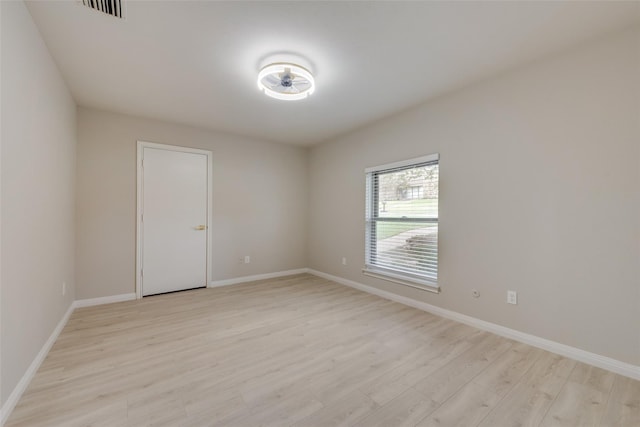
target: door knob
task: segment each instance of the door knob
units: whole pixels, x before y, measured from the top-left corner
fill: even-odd
[[[200,226],[196,226],[195,229],[198,230],[206,230],[207,226],[206,228],[206,225],[198,225]]]

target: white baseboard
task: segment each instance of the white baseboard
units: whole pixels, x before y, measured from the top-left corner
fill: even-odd
[[[239,277],[237,278],[223,280],[211,281],[208,286],[210,288],[233,285],[236,284],[254,281],[275,278],[298,274],[308,273],[310,269],[306,268],[300,268],[302,269],[297,269],[256,275]]]
[[[89,299],[76,300],[74,303],[74,308],[77,308],[93,306],[107,304],[126,301],[135,300],[137,295],[134,293],[129,293],[127,294],[122,294],[104,297],[93,298]]]
[[[66,324],[75,307],[75,303],[72,303],[50,336],[41,349],[9,396],[7,400],[0,410],[0,426],[4,425],[13,410],[32,379],[35,375],[53,345]]]
[[[311,269],[307,269],[309,273],[329,280],[409,306],[443,317],[453,320],[517,341],[530,345],[582,362],[625,376],[635,379],[640,380],[640,366],[631,364],[539,337],[449,310],[382,290],[347,279]]]

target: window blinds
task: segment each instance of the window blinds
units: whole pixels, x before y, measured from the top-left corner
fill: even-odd
[[[424,286],[437,287],[438,267],[438,205],[439,157],[438,154],[403,162],[366,169],[366,254],[365,271],[407,280]]]

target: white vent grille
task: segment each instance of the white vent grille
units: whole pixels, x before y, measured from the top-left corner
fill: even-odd
[[[82,4],[88,7],[114,17],[119,18],[124,18],[123,7],[124,0],[81,0]]]

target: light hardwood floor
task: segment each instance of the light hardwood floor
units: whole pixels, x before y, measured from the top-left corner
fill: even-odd
[[[221,288],[196,290],[76,310],[9,419],[6,427],[23,426],[314,426],[351,425],[364,427],[381,426],[640,426],[640,382],[593,367],[309,275],[301,275]]]

